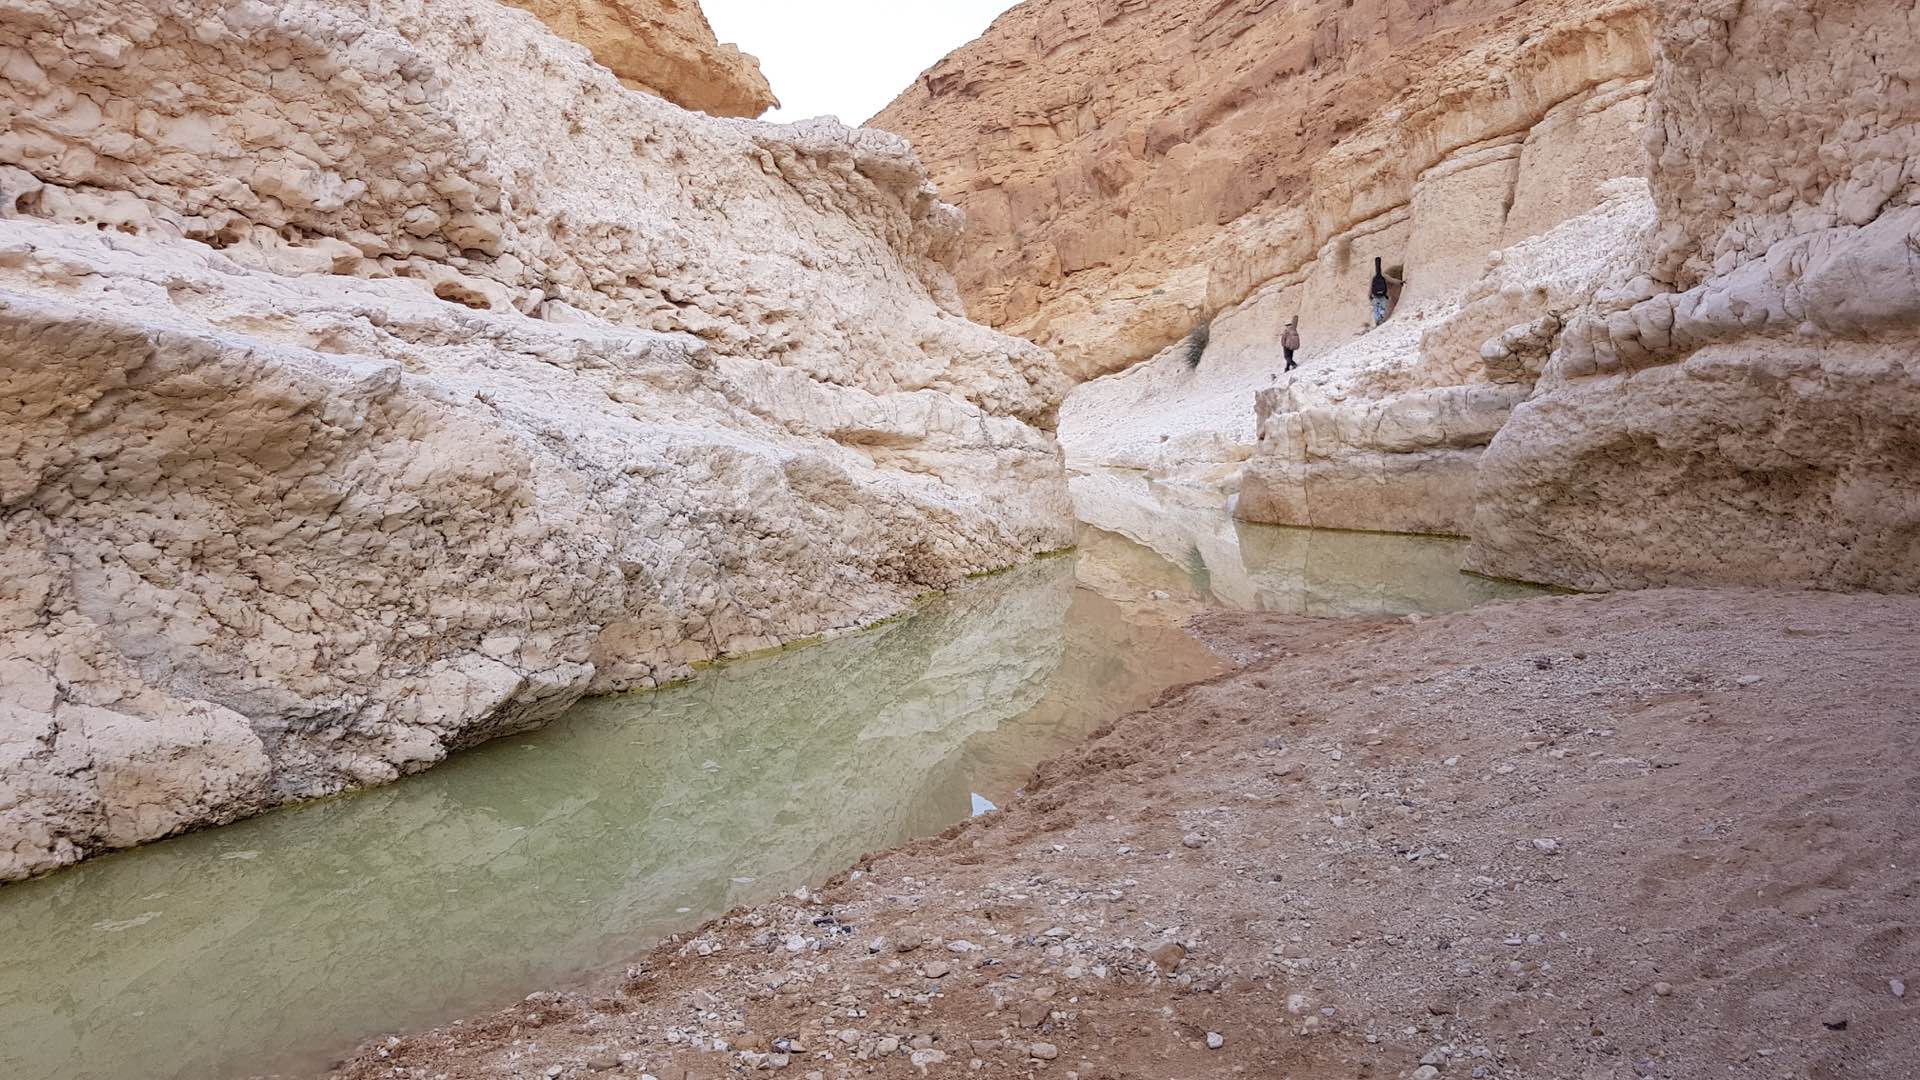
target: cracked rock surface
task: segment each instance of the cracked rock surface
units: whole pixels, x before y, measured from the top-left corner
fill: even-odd
[[[947,269],[958,224],[898,137],[821,122],[785,127],[703,117],[625,88],[529,15],[482,0],[286,3],[127,0],[80,9],[47,0],[0,1],[0,629],[0,879],[431,765],[455,749],[551,718],[585,694],[657,685],[706,660],[858,625],[902,610],[916,594],[1071,543],[1070,514],[1051,423],[1063,387],[1043,350],[965,321]]]

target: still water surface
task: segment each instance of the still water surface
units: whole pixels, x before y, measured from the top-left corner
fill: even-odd
[[[839,870],[866,853],[940,831],[985,801],[1005,802],[1036,764],[1167,687],[1219,671],[1218,661],[1177,626],[1200,605],[1332,614],[1452,610],[1524,590],[1459,574],[1456,542],[1237,526],[1217,512],[1167,506],[1137,477],[1095,477],[1075,484],[1086,527],[1079,552],[969,584],[898,621],[808,648],[719,668],[665,691],[588,702],[548,728],[471,750],[416,778],[91,861],[45,879],[0,888],[0,1077],[16,1080],[218,1080],[264,1074],[309,1075],[372,1034],[432,1025],[631,958],[662,936]]]

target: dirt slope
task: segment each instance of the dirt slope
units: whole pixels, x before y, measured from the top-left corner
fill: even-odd
[[[338,1077],[715,1077],[766,1067],[805,1077],[984,1075],[1122,1079],[1219,1077],[1813,1078],[1910,1076],[1920,1050],[1912,985],[1920,978],[1918,753],[1920,599],[1795,593],[1665,591],[1499,605],[1413,624],[1209,615],[1201,630],[1248,667],[1173,695],[1039,773],[1025,799],[935,840],[867,860],[820,891],[737,913],[652,953],[593,993],[537,994],[517,1009],[370,1048]]]

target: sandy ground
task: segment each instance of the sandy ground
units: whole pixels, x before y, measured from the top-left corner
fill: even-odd
[[[536,994],[520,1006],[428,1034],[376,1043],[336,1072],[342,1078],[654,1076],[666,1080],[768,1070],[795,1077],[1048,1076],[1087,1080],[1227,1078],[1905,1078],[1920,1070],[1920,598],[1675,590],[1599,597],[1555,597],[1422,620],[1312,620],[1266,615],[1204,615],[1195,629],[1246,666],[1119,721],[1078,751],[1040,768],[1023,799],[929,841],[868,859],[821,889],[728,916],[658,949],[591,991]]]

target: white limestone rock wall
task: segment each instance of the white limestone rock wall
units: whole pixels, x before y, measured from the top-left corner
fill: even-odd
[[[1603,184],[1600,204],[1537,236],[1477,257],[1473,283],[1421,298],[1410,284],[1391,320],[1379,328],[1325,345],[1305,318],[1299,370],[1284,374],[1277,344],[1286,320],[1324,294],[1322,310],[1365,311],[1365,280],[1348,282],[1344,301],[1330,284],[1279,282],[1214,320],[1211,342],[1198,372],[1188,369],[1181,349],[1074,391],[1062,413],[1062,439],[1075,467],[1117,466],[1143,469],[1162,479],[1235,491],[1235,513],[1245,520],[1270,524],[1462,535],[1470,531],[1479,456],[1516,406],[1528,398],[1561,324],[1558,313],[1577,310],[1622,269],[1642,264],[1653,213],[1644,180],[1620,179]],[[1373,236],[1381,244],[1440,229],[1405,215]],[[1458,210],[1472,186],[1458,183],[1438,205]]]
[[[1471,533],[1481,455],[1518,406],[1530,398],[1561,324],[1561,314],[1583,306],[1605,282],[1641,262],[1653,221],[1644,181],[1621,178],[1606,185],[1602,205],[1487,258],[1485,275],[1451,300],[1420,302],[1341,354],[1368,350],[1368,362],[1259,391],[1254,401],[1259,440],[1240,477],[1235,512],[1249,522],[1458,536]]]
[[[1484,459],[1470,565],[1489,572],[1592,589],[1711,583],[1906,590],[1920,588],[1920,228],[1920,59],[1912,44],[1912,13],[1896,4],[1787,2],[1755,8],[1689,0],[1661,7],[1660,52],[1648,138],[1660,234],[1643,273],[1622,276],[1567,326],[1533,400],[1500,432]]]
[[[957,229],[901,139],[826,123],[789,127],[707,119],[626,89],[527,15],[483,0],[238,2],[118,0],[80,10],[49,0],[0,0],[0,719],[0,880],[39,872],[95,853],[430,766],[454,749],[550,719],[585,694],[658,684],[701,661],[853,626],[901,610],[915,595],[1071,542],[1070,515],[1051,419],[1063,388],[1044,351],[965,321],[946,270]]]
[[[1211,321],[1211,340],[1198,372],[1187,369],[1183,343],[1138,367],[1076,387],[1062,413],[1062,442],[1073,466],[1145,468],[1160,478],[1240,491],[1238,512],[1254,522],[1465,534],[1471,517],[1474,470],[1480,452],[1540,371],[1544,348],[1532,366],[1488,364],[1479,354],[1489,340],[1534,324],[1586,302],[1611,249],[1641,228],[1646,189],[1618,181],[1645,169],[1639,137],[1649,79],[1628,74],[1643,55],[1614,33],[1567,36],[1583,48],[1548,50],[1511,76],[1522,97],[1423,128],[1422,144],[1404,153],[1433,155],[1437,163],[1406,179],[1395,170],[1390,139],[1369,130],[1357,138],[1351,166],[1305,203],[1268,217],[1264,242],[1215,265],[1209,290],[1231,301]],[[1366,433],[1380,416],[1434,415],[1450,416],[1417,449],[1396,435],[1375,445]],[[1372,329],[1367,294],[1376,256],[1406,281],[1387,325]],[[1332,202],[1378,212],[1335,233],[1309,255],[1300,240],[1317,234]],[[1289,318],[1301,318],[1301,369],[1285,375],[1279,342]],[[1251,288],[1245,278],[1260,267],[1274,276]],[[1587,221],[1549,241],[1553,228],[1576,219]]]

